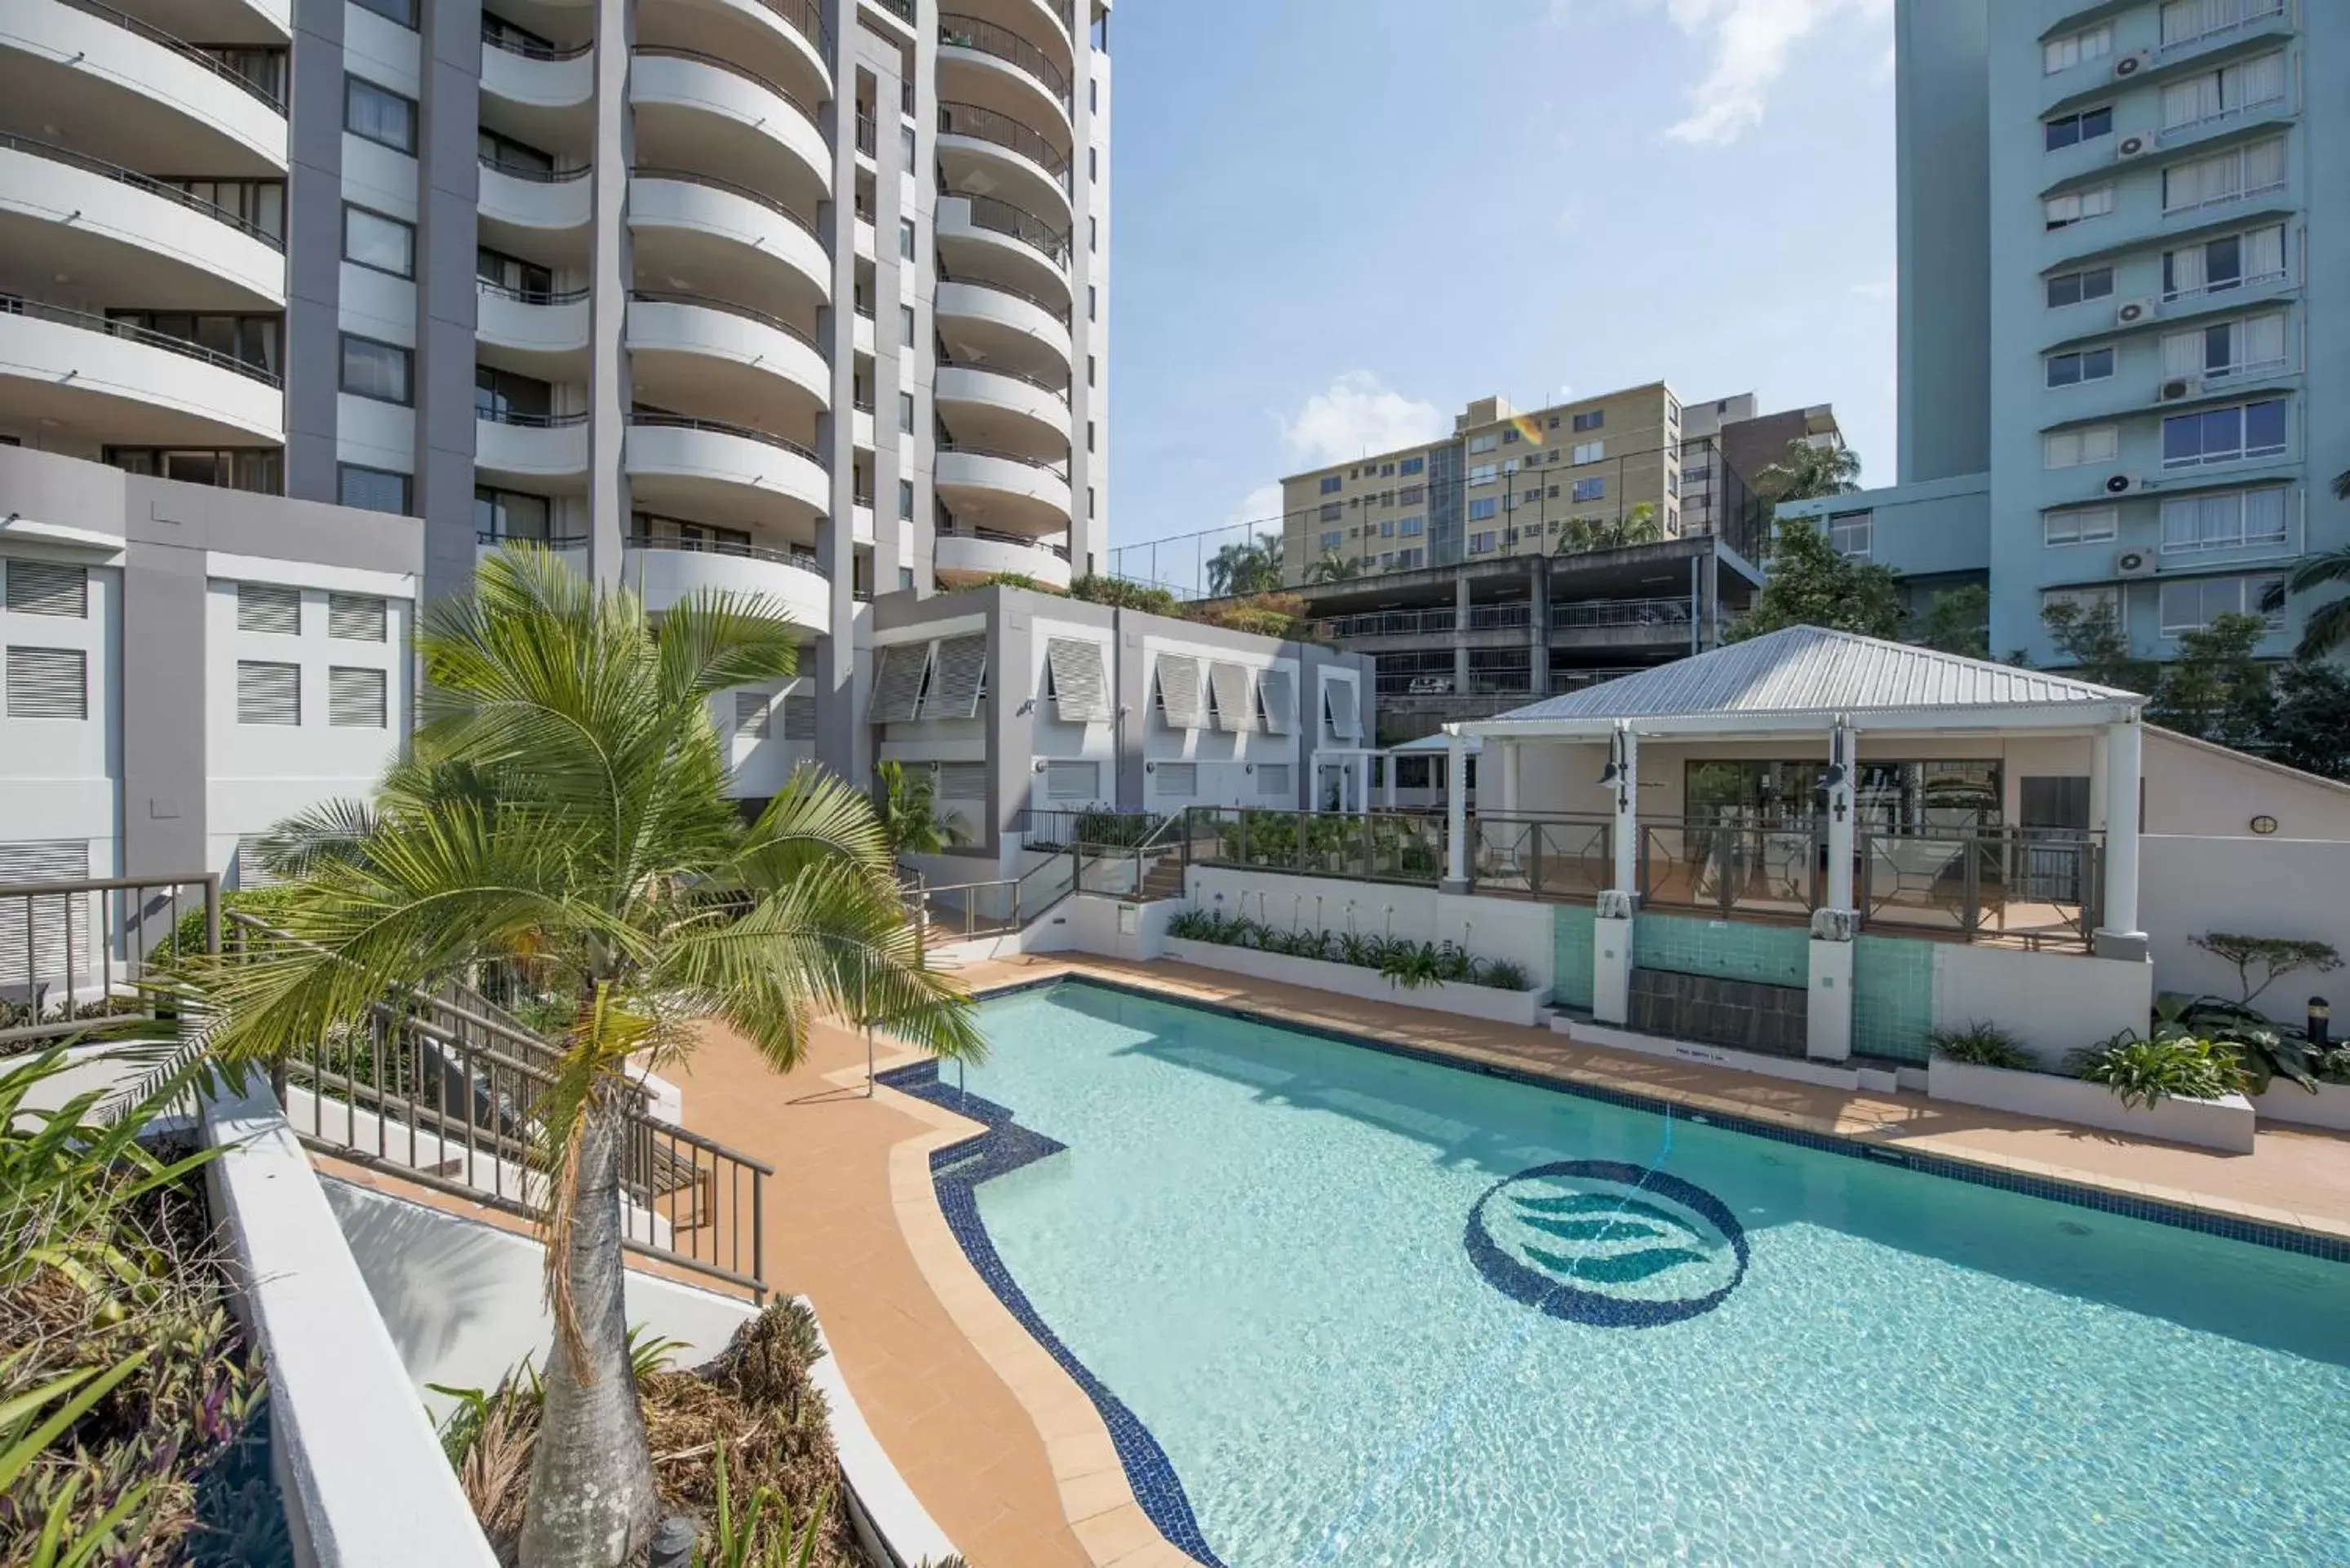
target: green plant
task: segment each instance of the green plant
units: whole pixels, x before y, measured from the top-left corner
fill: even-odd
[[[1889,639],[1898,636],[1904,616],[1896,575],[1884,564],[1857,561],[1838,552],[1815,521],[1801,517],[1780,519],[1773,534],[1765,584],[1748,614],[1727,634],[1729,640],[1741,640],[1796,626],[1813,626]]]
[[[2167,992],[2157,1001],[2155,1038],[2186,1037],[2215,1040],[2234,1049],[2241,1062],[2247,1093],[2266,1094],[2276,1076],[2287,1078],[2313,1094],[2317,1092],[2323,1054],[2314,1051],[2303,1028],[2272,1022],[2247,1003],[2211,997],[2190,998]]]
[[[1378,972],[1391,983],[1402,989],[1414,990],[1434,987],[1447,979],[1447,964],[1440,950],[1431,943],[1396,942],[1389,945],[1382,956]]]
[[[1973,1021],[1958,1029],[1935,1029],[1927,1035],[1929,1048],[1934,1054],[1957,1063],[2019,1071],[2034,1070],[2038,1064],[2037,1060],[2011,1032],[1986,1022]]]
[[[2303,970],[2323,973],[2341,969],[2343,961],[2336,948],[2321,941],[2214,931],[2188,938],[2190,945],[2209,952],[2235,967],[2240,978],[2241,1002],[2248,1005],[2282,976]]]
[[[1450,982],[1474,983],[1478,981],[1482,966],[1482,961],[1470,955],[1466,950],[1449,940],[1437,949],[1437,961],[1440,979]]]
[[[394,981],[430,987],[493,961],[526,970],[540,992],[569,1002],[550,1080],[533,1106],[537,1161],[547,1177],[546,1282],[555,1332],[519,1542],[525,1561],[608,1568],[643,1550],[653,1520],[654,1469],[625,1337],[620,1181],[631,1057],[662,1072],[691,1053],[703,1018],[720,1017],[781,1071],[796,1064],[818,1017],[876,1023],[945,1057],[975,1057],[984,1046],[962,987],[925,963],[920,931],[905,923],[886,836],[870,803],[831,775],[803,768],[749,824],[733,802],[709,703],[729,690],[791,676],[804,633],[753,598],[698,594],[666,610],[657,628],[633,593],[590,584],[545,551],[512,546],[481,564],[474,592],[436,601],[418,638],[424,720],[353,840],[294,883],[276,919],[293,940],[201,968],[208,1043],[229,1062],[267,1061],[362,1019]]]
[[[1385,959],[1387,943],[1377,934],[1350,932],[1340,938],[1339,950],[1340,961],[1355,966],[1378,969],[1381,967]]]
[[[1119,577],[1089,573],[1074,579],[1067,593],[1071,598],[1144,613],[1174,616],[1180,604],[1173,593],[1166,588],[1143,586]]]
[[[934,774],[925,766],[910,772],[898,761],[883,760],[876,764],[876,775],[881,784],[880,820],[892,856],[939,854],[965,836],[958,818],[942,816],[938,806]]]
[[[2182,1034],[2150,1038],[2126,1030],[2076,1055],[2073,1063],[2077,1077],[2108,1086],[2126,1105],[2150,1107],[2167,1097],[2212,1099],[2241,1090],[2245,1075],[2237,1052],[2227,1044]]]
[[[1526,969],[1513,961],[1495,960],[1486,966],[1481,982],[1493,989],[1514,992],[1529,990],[1530,982]]]

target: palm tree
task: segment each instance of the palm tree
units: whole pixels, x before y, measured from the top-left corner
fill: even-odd
[[[892,856],[941,853],[962,836],[954,818],[942,818],[938,810],[935,781],[927,768],[909,774],[899,761],[884,760],[875,765],[882,785],[881,826]]]
[[[1206,565],[1209,591],[1216,597],[1237,596],[1273,591],[1281,586],[1282,541],[1278,535],[1266,534],[1249,540],[1224,545]]]
[[[1308,582],[1334,583],[1355,579],[1362,576],[1362,566],[1358,561],[1347,558],[1335,549],[1325,552],[1306,571],[1305,577]]]
[[[1790,441],[1782,457],[1755,474],[1755,489],[1773,504],[1804,499],[1857,493],[1861,462],[1856,453],[1840,444],[1822,448],[1799,438]]]
[[[2264,594],[2260,608],[2268,615],[2282,611],[2289,596],[2312,594],[2332,584],[2350,585],[2350,546],[2344,546],[2303,559],[2281,583],[2271,586]],[[2318,659],[2350,645],[2350,596],[2329,601],[2308,613],[2295,653],[2302,659]],[[2331,488],[2337,498],[2350,501],[2350,470],[2334,478]]]
[[[1574,521],[1561,537],[1555,555],[1570,555],[1656,543],[1664,535],[1653,503],[1639,503],[1617,518]]]
[[[761,600],[713,594],[681,603],[655,628],[635,595],[592,587],[542,550],[514,547],[483,564],[474,593],[433,606],[417,641],[427,684],[412,758],[395,766],[372,807],[329,806],[287,824],[276,846],[303,870],[273,916],[296,941],[201,971],[210,1048],[229,1063],[269,1061],[359,1023],[392,981],[431,985],[484,961],[504,961],[569,1025],[555,1033],[555,1080],[536,1102],[546,1297],[556,1325],[519,1552],[529,1568],[608,1568],[644,1552],[655,1510],[650,1458],[626,1343],[620,1159],[632,1056],[659,1072],[692,1050],[698,1019],[723,1019],[782,1072],[797,1064],[819,1016],[870,1018],[948,1057],[972,1057],[983,1048],[965,994],[924,961],[918,932],[903,920],[884,831],[861,794],[805,767],[751,824],[735,811],[709,704],[730,689],[791,675],[800,632]]]

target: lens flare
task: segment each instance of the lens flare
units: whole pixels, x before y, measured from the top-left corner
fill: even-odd
[[[1534,445],[1543,444],[1544,439],[1543,428],[1540,421],[1531,415],[1514,414],[1510,422],[1519,432],[1523,441]]]

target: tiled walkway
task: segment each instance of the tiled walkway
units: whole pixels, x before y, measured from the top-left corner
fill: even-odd
[[[780,1078],[742,1041],[715,1031],[681,1079],[688,1126],[774,1163],[765,1229],[766,1276],[780,1288],[811,1296],[868,1421],[923,1503],[976,1568],[1170,1565],[1189,1562],[1158,1537],[1131,1501],[1093,1407],[967,1267],[930,1193],[928,1151],[973,1130],[952,1115],[887,1090],[865,1096],[863,1043],[839,1031],[823,1031],[801,1068]],[[2350,1238],[2350,1139],[2321,1133],[2262,1132],[2254,1155],[2230,1156],[2143,1142],[1898,1094],[1849,1093],[1574,1044],[1555,1034],[1234,977],[1172,962],[1139,965],[1059,956],[974,965],[962,973],[976,991],[1060,972],[1085,972],[1541,1074],[1827,1133],[1838,1133]]]

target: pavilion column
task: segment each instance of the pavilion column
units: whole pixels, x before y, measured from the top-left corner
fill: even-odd
[[[1598,1023],[1621,1025],[1627,1022],[1633,962],[1633,932],[1638,889],[1638,738],[1628,724],[1618,724],[1613,736],[1607,781],[1615,787],[1613,835],[1614,886],[1597,897],[1594,926],[1594,1016]]]
[[[1468,892],[1466,754],[1465,740],[1457,729],[1448,726],[1446,760],[1447,846],[1447,869],[1440,891],[1453,893]]]
[[[1855,867],[1856,752],[1852,727],[1840,720],[1831,731],[1831,777],[1835,779],[1827,791],[1826,874],[1824,906],[1833,910],[1855,909]]]
[[[2135,961],[2147,960],[2148,942],[2139,920],[2140,805],[2142,771],[2142,730],[2134,717],[2106,726],[2104,762],[2106,810],[2105,822],[2103,909],[2093,943],[2097,956]]]
[[[1613,779],[1616,785],[1612,845],[1614,864],[1613,890],[1634,897],[1638,889],[1638,757],[1637,734],[1627,726],[1618,726],[1614,738]]]
[[[1388,751],[1382,755],[1384,803],[1387,809],[1391,812],[1396,809],[1397,777],[1399,768],[1399,756],[1395,751]]]
[[[1831,730],[1829,783],[1826,793],[1825,879],[1822,903],[1812,915],[1806,1011],[1806,1055],[1814,1059],[1842,1061],[1851,1056],[1855,946],[1858,919],[1855,905],[1855,868],[1856,749],[1853,728],[1840,717]]]

